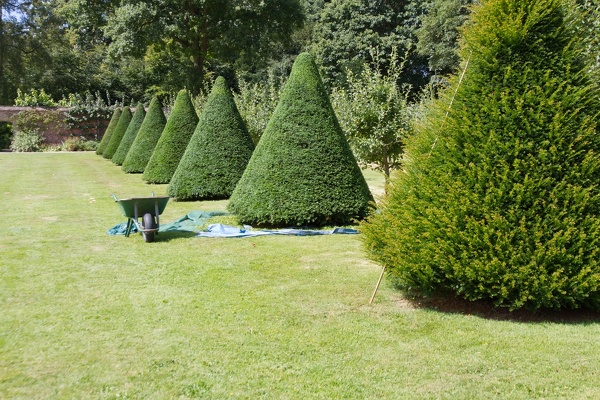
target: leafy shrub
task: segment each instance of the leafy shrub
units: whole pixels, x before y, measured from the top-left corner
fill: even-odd
[[[168,194],[180,200],[223,199],[229,197],[243,173],[253,152],[254,146],[252,139],[249,135],[238,111],[232,95],[223,77],[218,77],[200,115],[199,122],[182,158],[170,182],[168,189]]]
[[[40,127],[50,128],[60,134],[64,132],[65,126],[61,116],[56,112],[52,110],[40,109],[32,109],[21,111],[13,117],[14,124],[13,126],[14,132],[10,148],[14,151],[25,152],[38,151],[42,149],[45,139],[39,128]]]
[[[182,89],[178,94],[172,111],[143,174],[143,179],[150,183],[168,183],[172,177],[187,146],[198,122],[198,117],[187,91]]]
[[[107,159],[112,159],[130,123],[132,118],[131,110],[127,107],[123,107],[117,124],[103,153],[103,157]]]
[[[99,142],[94,140],[84,140],[82,144],[82,151],[94,151],[97,149]]]
[[[133,116],[127,128],[119,145],[112,158],[112,162],[118,165],[122,165],[133,142],[145,117],[146,113],[143,104],[139,103]]]
[[[279,103],[264,132],[243,175],[230,198],[229,211],[237,215],[241,222],[262,225],[307,225],[344,224],[367,215],[372,196],[334,113],[326,90],[321,80],[316,64],[307,52],[297,57]]]
[[[83,146],[84,140],[78,137],[70,137],[63,141],[61,146],[61,150],[66,151],[81,151],[83,150]]]
[[[166,124],[166,119],[162,109],[162,105],[158,98],[154,97],[149,106],[148,111],[130,148],[122,165],[122,169],[128,173],[141,173],[143,172],[162,133]]]
[[[10,145],[10,149],[15,152],[35,152],[40,151],[44,141],[44,139],[37,129],[25,129],[14,132],[11,144]]]
[[[415,136],[408,140],[405,169],[395,177],[390,194],[380,209],[363,227],[363,238],[370,257],[386,266],[397,285],[423,293],[450,292],[469,300],[490,299],[498,306],[519,309],[600,307],[600,140],[597,133],[600,113],[600,93],[595,81],[587,76],[579,45],[584,39],[574,27],[569,12],[575,7],[564,7],[562,0],[539,0],[524,2],[489,0],[473,8],[472,22],[464,32],[463,60],[470,60],[463,79],[454,75],[450,86],[431,105]]]
[[[44,89],[39,90],[33,89],[28,93],[24,93],[19,89],[17,89],[17,97],[15,100],[15,106],[31,106],[54,107],[60,105],[53,100],[52,96],[46,93]]]
[[[83,137],[70,137],[63,141],[61,145],[57,150],[68,151],[95,151],[98,146],[98,141],[88,140]]]
[[[8,149],[11,143],[11,139],[13,132],[12,128],[12,124],[8,123],[0,122],[0,149]]]
[[[118,122],[122,112],[122,108],[118,108],[114,110],[108,126],[96,150],[96,154],[101,155],[103,154],[110,140]]]

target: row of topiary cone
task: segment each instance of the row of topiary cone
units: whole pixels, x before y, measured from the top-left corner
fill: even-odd
[[[297,57],[280,101],[256,149],[235,104],[231,91],[222,77],[217,78],[199,119],[186,90],[180,91],[168,120],[164,116],[159,100],[154,97],[146,113],[140,103],[133,115],[128,107],[115,111],[97,152],[129,173],[143,173],[143,179],[150,183],[169,184],[167,193],[178,200],[230,199],[228,209],[239,217],[240,222],[262,225],[317,225],[345,223],[365,217],[373,198],[336,118],[316,65],[309,54],[305,53]]]

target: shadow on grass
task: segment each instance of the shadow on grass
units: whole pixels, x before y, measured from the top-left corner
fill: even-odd
[[[186,238],[191,238],[197,236],[197,232],[183,231],[168,231],[166,232],[161,232],[157,235],[155,237],[155,241],[158,242],[166,242],[177,239]]]
[[[452,295],[424,297],[404,295],[397,302],[406,306],[417,309],[425,309],[434,310],[439,312],[477,316],[483,318],[493,320],[529,323],[551,323],[574,324],[592,324],[600,323],[600,312],[583,309],[572,310],[568,309],[561,310],[543,309],[534,311],[522,310],[510,311],[506,308],[495,307],[491,301],[469,301]]]

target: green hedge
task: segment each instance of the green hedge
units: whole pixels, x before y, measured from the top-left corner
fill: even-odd
[[[196,129],[178,166],[168,187],[168,194],[180,200],[224,199],[230,196],[246,167],[254,149],[254,145],[236,106],[233,96],[223,77],[218,77],[204,106]]]
[[[139,103],[136,108],[136,110],[118,147],[112,158],[112,162],[117,165],[122,165],[138,132],[145,117],[146,113],[143,104]]]
[[[243,175],[231,196],[228,208],[244,223],[275,226],[345,224],[366,216],[373,198],[336,118],[313,58],[306,52],[297,57],[279,103],[264,132]]]
[[[162,133],[166,124],[166,120],[160,100],[155,96],[151,101],[144,119],[122,165],[122,169],[128,173],[141,173],[143,172]]]
[[[470,59],[463,80],[456,74],[449,86],[431,106],[413,138],[407,142],[405,169],[394,178],[391,193],[381,208],[363,227],[363,238],[371,258],[387,267],[391,277],[398,286],[423,293],[451,293],[469,300],[486,299],[509,309],[572,308],[586,307],[600,309],[600,141],[598,133],[600,96],[597,84],[585,74],[588,70],[579,51],[585,43],[562,0],[534,0],[525,2],[487,0],[474,8],[471,23],[464,33],[463,60]]]
[[[106,130],[96,150],[96,154],[102,155],[108,144],[115,128],[121,115],[122,110],[120,108],[116,108],[113,113]]]
[[[107,159],[111,159],[116,151],[131,121],[132,117],[131,110],[127,107],[123,107],[121,115],[115,128],[106,147],[103,152],[103,157]]]
[[[159,184],[168,183],[172,177],[195,129],[198,122],[198,117],[187,91],[182,89],[178,94],[172,111],[169,117],[164,130],[158,141],[156,146],[144,171],[143,179],[150,183],[155,183]]]

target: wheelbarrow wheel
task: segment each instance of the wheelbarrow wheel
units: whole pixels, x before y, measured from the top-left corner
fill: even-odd
[[[152,214],[148,213],[144,214],[144,215],[142,219],[142,225],[144,229],[142,232],[145,242],[150,242],[154,241],[155,233],[155,231],[145,231],[145,229],[156,229],[156,225],[155,220]]]

